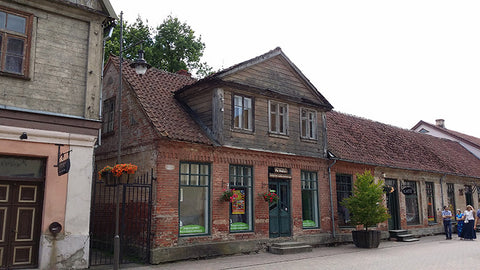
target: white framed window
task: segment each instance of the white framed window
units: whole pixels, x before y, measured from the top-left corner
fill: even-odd
[[[238,95],[234,95],[233,107],[233,127],[236,129],[240,129],[249,131],[253,131],[253,102],[252,98]]]
[[[269,132],[272,133],[276,134],[287,135],[288,133],[288,105],[286,104],[273,101],[269,101]]]
[[[300,115],[301,137],[307,139],[317,139],[317,127],[316,112],[312,110],[309,110],[305,108],[301,108]]]

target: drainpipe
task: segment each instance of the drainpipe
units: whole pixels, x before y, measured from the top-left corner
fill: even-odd
[[[99,112],[99,119],[104,120],[102,119],[103,101],[103,88],[104,70],[104,66],[105,62],[104,58],[106,42],[108,40],[112,37],[113,31],[115,26],[115,22],[110,22],[112,23],[103,29],[108,28],[108,35],[103,38],[102,58],[101,71],[100,92],[100,96],[99,103],[100,101]],[[98,131],[98,136],[97,145],[100,146],[102,142],[102,129],[101,129],[99,130]]]
[[[445,206],[444,199],[443,183],[443,181],[446,176],[446,174],[444,174],[440,179],[441,196],[442,200],[442,207]]]
[[[328,177],[329,183],[330,201],[331,212],[332,228],[332,237],[334,238],[336,237],[335,222],[334,212],[333,197],[332,185],[331,176],[331,169],[335,164],[337,160],[335,158],[332,163],[328,166]]]

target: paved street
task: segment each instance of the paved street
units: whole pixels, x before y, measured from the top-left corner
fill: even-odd
[[[417,242],[408,243],[383,241],[378,249],[363,249],[357,248],[352,244],[342,245],[335,247],[324,247],[314,248],[313,252],[288,255],[276,255],[264,252],[257,254],[229,256],[204,260],[191,260],[159,265],[140,266],[130,265],[122,265],[120,269],[140,270],[163,269],[183,269],[187,270],[218,269],[333,269],[366,269],[370,270],[381,269],[445,269],[449,268],[462,269],[480,269],[480,241],[465,241],[455,238],[447,241],[442,234],[435,236],[423,237]]]

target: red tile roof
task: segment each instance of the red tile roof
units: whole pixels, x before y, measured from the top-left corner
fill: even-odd
[[[332,111],[327,113],[327,130],[329,150],[339,159],[352,162],[397,168],[443,173],[480,178],[480,160],[456,142],[431,136],[350,115]]]
[[[128,66],[127,61],[122,65],[124,82],[126,82],[134,92],[138,98],[140,104],[150,120],[161,136],[174,140],[184,141],[207,144],[212,144],[212,142],[201,128],[174,97],[173,91],[196,82],[197,80],[188,76],[176,74],[153,68],[149,69],[144,76],[137,75],[134,69]],[[118,71],[119,66],[119,58],[111,55],[110,60]]]

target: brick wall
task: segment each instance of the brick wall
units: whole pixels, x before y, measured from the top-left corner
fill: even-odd
[[[296,156],[232,149],[221,147],[209,147],[192,144],[167,142],[159,145],[157,171],[156,205],[153,220],[155,236],[154,241],[154,247],[165,247],[195,243],[253,239],[262,239],[269,238],[269,211],[268,206],[258,194],[268,190],[268,167],[278,167],[291,168],[291,213],[293,224],[292,236],[296,236],[327,232],[331,226],[330,220],[328,178],[325,172],[327,164],[325,160],[312,158],[304,158]],[[207,236],[178,237],[178,222],[179,165],[180,161],[205,162],[210,163],[212,168],[211,183],[211,234]],[[229,233],[229,204],[218,200],[228,183],[229,164],[248,165],[253,166],[254,176],[253,198],[254,208],[254,232],[236,233]],[[321,208],[320,212],[321,228],[304,230],[302,226],[302,214],[300,174],[301,170],[316,171],[319,177],[319,196]]]

